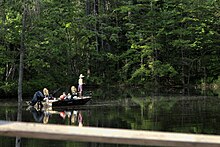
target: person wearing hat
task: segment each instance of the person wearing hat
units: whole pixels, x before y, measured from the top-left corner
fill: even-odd
[[[83,87],[81,86],[84,84],[83,81],[83,77],[85,77],[81,74],[80,74],[78,82],[78,88],[79,96],[82,96]]]

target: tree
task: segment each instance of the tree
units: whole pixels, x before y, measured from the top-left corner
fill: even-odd
[[[24,61],[25,49],[25,37],[26,23],[27,7],[25,2],[25,0],[23,4],[22,7],[23,5],[22,21],[22,25],[21,38],[20,53],[19,68],[19,72],[18,87],[18,103],[21,104],[22,102],[22,92],[23,76]]]

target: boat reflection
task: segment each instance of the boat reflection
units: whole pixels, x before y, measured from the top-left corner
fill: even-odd
[[[35,122],[42,123],[46,123],[44,124],[48,123],[49,119],[50,113],[47,113],[49,112],[42,110],[44,109],[38,109],[34,107],[30,107],[29,110],[32,114],[35,121]]]
[[[32,114],[35,122],[40,123],[42,123],[47,124],[52,117],[55,117],[60,116],[58,117],[62,120],[69,122],[66,124],[71,125],[82,127],[83,125],[83,118],[82,111],[84,111],[85,110],[77,109],[62,109],[54,110],[50,107],[48,108],[44,108],[44,107],[40,109],[33,107],[31,107],[26,110],[29,110]],[[60,122],[60,119],[57,119],[56,118],[56,122],[57,124],[59,120]]]
[[[69,125],[73,125],[81,127],[83,126],[83,119],[81,111],[77,110],[71,110],[73,111],[68,110],[67,112],[66,110],[64,111],[58,112],[61,118],[62,117],[64,119],[66,119],[66,117],[69,121]]]

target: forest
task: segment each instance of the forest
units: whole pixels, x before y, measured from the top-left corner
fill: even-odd
[[[86,86],[136,86],[159,85],[174,87],[197,86],[211,85],[216,88],[220,85],[220,0],[82,0],[0,0],[0,93],[8,95],[13,94],[17,94],[18,85],[22,80],[23,93],[28,93],[40,88],[47,87],[51,89],[55,89],[62,86],[71,85],[76,85],[80,74],[85,75]]]

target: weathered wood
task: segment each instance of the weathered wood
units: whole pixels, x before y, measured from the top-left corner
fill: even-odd
[[[143,145],[167,146],[176,146],[199,147],[209,147],[207,146],[216,147],[220,147],[220,136],[214,135],[199,135],[191,134],[175,133],[171,133],[148,131],[140,131],[136,130],[116,129],[105,128],[85,127],[81,127],[60,125],[44,124],[33,123],[15,122],[0,121],[0,135],[5,136],[15,136],[31,138],[49,139],[60,140],[67,140],[87,142],[94,142],[109,143],[120,144]]]

